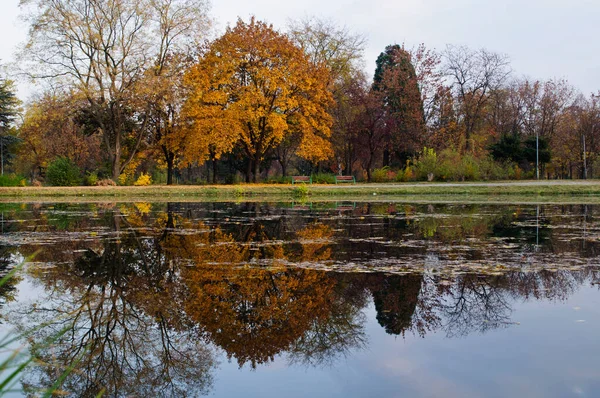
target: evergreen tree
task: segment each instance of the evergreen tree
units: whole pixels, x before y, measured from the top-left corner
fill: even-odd
[[[386,124],[390,126],[384,156],[384,165],[388,165],[390,153],[395,154],[398,161],[403,164],[403,158],[421,148],[425,124],[423,104],[417,76],[410,53],[398,45],[390,45],[377,57],[376,68],[372,89],[383,94],[383,105],[386,109]]]
[[[3,176],[4,172],[4,166],[11,163],[15,155],[15,146],[20,141],[18,137],[11,133],[14,121],[17,116],[19,111],[18,109],[20,102],[15,94],[12,82],[8,80],[2,79],[0,82],[0,171]]]

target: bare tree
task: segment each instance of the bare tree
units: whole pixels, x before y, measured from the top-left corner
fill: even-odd
[[[147,70],[144,78],[140,83],[138,92],[143,93],[141,105],[149,103],[150,128],[153,133],[153,143],[157,145],[164,158],[167,168],[167,184],[172,185],[177,150],[185,144],[174,137],[177,130],[181,128],[180,112],[187,92],[183,83],[183,77],[185,72],[194,60],[194,56],[211,23],[206,16],[206,5],[203,1],[193,0],[151,0],[150,5],[153,12],[154,33],[157,37],[155,51],[155,61],[151,68]]]
[[[335,100],[335,104],[329,110],[333,118],[333,122],[331,139],[333,143],[336,161],[336,167],[340,173],[351,174],[354,160],[356,156],[353,124],[357,109],[352,93],[356,92],[357,85],[361,85],[364,78],[364,50],[366,43],[365,37],[331,21],[312,17],[290,22],[288,26],[288,34],[296,44],[302,48],[312,62],[316,64],[323,64],[329,71],[329,88]],[[286,153],[293,153],[284,145],[277,150],[279,159]]]
[[[20,6],[27,11],[30,24],[29,40],[22,53],[28,73],[33,78],[60,82],[76,89],[84,94],[90,106],[85,119],[88,124],[102,133],[103,140],[111,165],[113,180],[117,178],[134,158],[144,140],[149,138],[149,104],[140,105],[137,96],[138,84],[148,69],[155,67],[158,74],[174,48],[176,41],[196,25],[198,14],[190,12],[196,2],[189,0],[21,0]]]
[[[363,54],[366,41],[364,36],[351,32],[345,27],[337,26],[334,22],[316,18],[307,18],[297,21],[290,21],[289,26],[289,34],[293,41],[302,48],[314,64],[325,64],[329,70],[332,84],[353,75],[355,71],[361,69],[363,65]]]
[[[483,119],[483,115],[490,91],[500,88],[510,74],[509,61],[507,56],[482,49],[474,50],[461,46],[448,46],[444,54],[445,65],[444,70],[446,76],[450,79],[456,97],[459,101],[459,109],[466,139],[465,145],[467,150],[473,150],[472,136],[479,126]]]

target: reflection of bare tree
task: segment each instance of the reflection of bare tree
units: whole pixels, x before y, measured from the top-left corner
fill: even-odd
[[[543,299],[554,300],[565,300],[587,281],[591,279],[596,271],[592,267],[574,271],[563,270],[553,271],[542,270],[533,272],[512,271],[499,275],[492,275],[486,276],[471,274],[456,276],[450,284],[439,284],[437,296],[440,301],[436,309],[443,321],[442,327],[449,337],[462,336],[475,332],[483,333],[490,330],[508,326],[514,323],[511,317],[513,312],[512,303],[517,300]]]
[[[497,288],[493,281],[482,279],[475,275],[467,275],[457,278],[456,283],[447,290],[441,301],[439,310],[443,318],[443,327],[449,337],[463,336],[475,331],[482,333],[489,330],[507,326],[510,322],[510,316],[512,311],[510,303],[503,290]]]
[[[345,289],[344,296],[353,292],[369,292],[372,296],[378,322],[390,334],[404,335],[408,332],[424,336],[430,331],[443,330],[448,337],[462,337],[474,332],[481,333],[515,324],[512,318],[514,301],[545,299],[545,300],[565,300],[582,285],[592,280],[597,271],[593,267],[575,271],[566,270],[525,272],[521,271],[507,271],[501,275],[486,275],[468,274],[442,277],[438,275],[426,274],[393,275],[377,274],[348,274],[335,277],[340,285],[351,285],[352,289]],[[359,305],[362,309],[366,304]]]
[[[361,306],[356,306],[342,294],[336,294],[331,306],[329,315],[323,319],[313,319],[309,328],[302,336],[292,343],[288,351],[289,358],[291,363],[299,363],[309,366],[328,366],[333,364],[335,360],[365,346],[367,339],[364,329],[365,318]]]
[[[161,257],[152,254],[150,243],[137,237],[134,233],[122,231],[119,238],[105,241],[101,251],[88,251],[74,263],[51,269],[43,281],[54,288],[50,296],[31,310],[24,321],[34,324],[50,322],[50,326],[37,331],[32,337],[35,342],[59,334],[59,338],[51,348],[38,353],[41,360],[50,365],[36,368],[24,381],[29,389],[47,387],[67,365],[77,363],[77,369],[69,375],[62,388],[68,392],[76,392],[77,396],[94,396],[103,390],[112,396],[195,396],[207,392],[211,384],[210,370],[214,365],[211,352],[189,329],[184,328],[185,320],[181,320],[177,311],[169,311],[169,305],[176,301],[177,287],[159,278],[151,278],[152,271],[164,268],[154,262]],[[115,214],[115,229],[119,229],[121,219]],[[59,331],[64,329],[66,333],[60,335]]]

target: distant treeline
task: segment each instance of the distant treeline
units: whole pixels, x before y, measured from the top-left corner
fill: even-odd
[[[540,81],[514,75],[507,56],[483,49],[449,46],[439,52],[421,45],[411,49],[399,44],[388,45],[378,57],[372,77],[365,73],[364,53],[365,37],[318,18],[295,21],[281,31],[254,18],[227,28],[225,33],[213,39],[207,4],[193,0],[122,0],[103,2],[84,0],[31,0],[22,4],[31,25],[28,42],[19,57],[20,67],[46,89],[21,110],[8,77],[0,82],[0,141],[2,173],[1,185],[32,183],[38,185],[188,183],[233,183],[239,181],[286,181],[286,176],[316,174],[325,182],[331,174],[354,175],[358,180],[379,181],[517,179],[535,177],[537,170],[541,178],[594,178],[600,149],[600,94],[582,95],[564,79]]]

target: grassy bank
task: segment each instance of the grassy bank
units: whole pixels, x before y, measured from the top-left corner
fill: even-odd
[[[269,198],[290,199],[304,197],[319,199],[337,198],[344,199],[363,199],[381,196],[396,198],[410,196],[442,196],[446,197],[465,196],[481,196],[501,198],[507,195],[542,199],[551,197],[574,196],[600,197],[600,182],[590,181],[550,181],[546,182],[528,181],[514,182],[482,183],[418,183],[335,185],[277,185],[259,184],[184,186],[172,186],[156,185],[141,187],[128,186],[88,187],[6,187],[0,188],[0,199],[24,200],[40,198],[72,198],[119,199],[136,198],[148,200],[215,199],[258,198]]]

